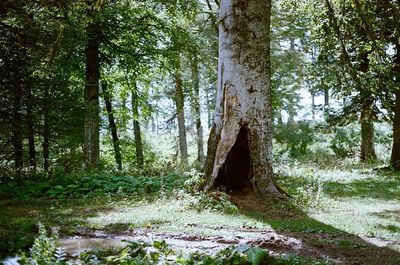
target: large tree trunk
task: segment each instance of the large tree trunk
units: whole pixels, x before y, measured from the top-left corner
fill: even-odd
[[[27,111],[27,122],[28,136],[29,156],[29,165],[34,169],[36,169],[36,157],[35,144],[34,131],[33,110],[33,106],[32,106],[34,101],[32,97],[31,87],[27,87],[27,94],[26,98],[27,102],[26,101]]]
[[[187,143],[185,123],[184,101],[184,97],[182,84],[182,80],[180,72],[181,71],[180,67],[179,58],[176,67],[176,71],[174,75],[175,83],[175,98],[174,96],[176,106],[178,123],[179,139],[179,145],[181,160],[182,165],[186,167],[188,164],[188,156]]]
[[[138,91],[136,80],[135,80],[133,84],[134,86],[132,89],[132,111],[133,125],[135,144],[136,156],[137,164],[141,169],[144,165],[143,143],[142,141],[140,124],[139,113]]]
[[[213,127],[210,134],[205,172],[208,177],[207,190],[223,186],[232,191],[239,191],[251,187],[256,194],[266,197],[272,194],[281,194],[275,183],[272,167],[272,130],[271,107],[270,74],[270,39],[269,35],[271,4],[271,0],[223,0],[220,5],[219,52],[219,67],[218,71],[219,85],[217,93],[217,104]]]
[[[105,81],[102,85],[103,95],[106,107],[107,115],[108,113],[109,127],[111,132],[113,144],[114,151],[114,155],[118,170],[122,170],[122,162],[120,148],[119,140],[117,132],[117,129],[114,117],[114,115],[112,107],[111,97],[110,93],[108,89],[108,85]]]
[[[400,41],[399,39],[396,45],[396,56],[394,64],[395,64],[394,69],[397,87],[395,94],[395,103],[394,110],[395,116],[394,114],[393,131],[393,143],[391,155],[391,164],[396,170],[400,170]]]
[[[204,159],[203,136],[203,129],[201,121],[201,115],[200,92],[200,88],[199,71],[198,58],[197,51],[195,51],[192,58],[191,65],[191,70],[193,86],[192,101],[196,125],[197,139],[197,160],[201,165],[204,163]]]
[[[88,10],[88,15],[92,20],[89,24],[86,29],[87,40],[85,52],[86,56],[86,81],[84,93],[85,107],[84,134],[84,166],[88,169],[97,169],[99,164],[99,107],[99,90],[100,68],[99,48],[100,44],[100,37],[101,33],[99,24],[96,20],[95,16],[91,14],[92,10]]]
[[[49,163],[49,159],[50,147],[49,149],[50,143],[49,145],[50,138],[49,117],[49,92],[48,88],[44,88],[44,97],[43,104],[42,109],[43,107],[43,141],[42,145],[43,151],[43,167],[45,172],[48,172],[50,164]]]
[[[22,138],[21,109],[22,87],[20,83],[16,83],[14,87],[13,94],[13,137],[12,139],[14,151],[14,163],[16,169],[18,170],[22,169],[23,165],[23,151]]]

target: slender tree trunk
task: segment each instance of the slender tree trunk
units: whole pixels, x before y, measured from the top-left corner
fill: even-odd
[[[30,87],[27,87],[26,97],[27,101],[26,103],[27,109],[27,120],[28,136],[29,156],[29,164],[35,171],[36,167],[36,157],[35,144],[34,131],[33,112],[33,108],[32,103],[33,105],[33,100],[32,96],[31,89]]]
[[[132,90],[132,110],[133,126],[135,142],[136,157],[138,165],[141,169],[144,165],[143,142],[142,141],[140,124],[139,113],[138,92],[137,84],[135,80],[134,82],[134,86]]]
[[[49,163],[50,145],[49,140],[50,142],[50,138],[49,117],[49,92],[48,88],[44,88],[44,92],[43,111],[43,141],[42,145],[43,151],[43,167],[45,172],[48,172],[50,164]]]
[[[18,171],[22,169],[23,165],[23,151],[22,138],[21,109],[22,87],[20,83],[16,83],[14,87],[13,94],[13,139],[12,139],[14,151],[14,159],[15,167]]]
[[[278,125],[282,126],[283,124],[282,114],[280,108],[278,111],[277,109],[277,113],[276,111]]]
[[[394,121],[393,122],[393,143],[391,155],[391,164],[396,170],[400,170],[400,40],[397,41],[396,48],[396,56],[394,64],[394,69],[397,87],[395,91]]]
[[[207,126],[210,131],[213,125],[212,116],[212,111],[210,107],[210,101],[209,88],[206,88],[205,91],[206,104],[207,112]]]
[[[371,111],[368,109],[363,109],[361,113],[360,119],[361,127],[362,138],[361,145],[361,155],[360,157],[361,161],[367,161],[368,159],[372,159],[376,158],[376,156],[374,146],[374,128],[371,115]]]
[[[93,10],[88,10],[88,15],[92,20],[86,28],[86,34],[87,40],[85,53],[86,55],[86,81],[84,93],[85,107],[84,136],[84,164],[86,169],[97,169],[99,165],[99,157],[100,153],[99,140],[99,90],[100,68],[100,62],[99,51],[101,30],[99,24],[96,20],[95,15],[92,14]]]
[[[122,161],[121,157],[120,144],[118,136],[117,129],[114,117],[112,106],[111,96],[108,88],[108,84],[104,81],[102,84],[103,95],[105,103],[107,114],[108,114],[109,126],[111,132],[113,144],[115,160],[117,165],[118,170],[122,171]]]
[[[294,120],[295,115],[293,99],[291,97],[288,101],[287,111],[288,115],[288,120],[287,125],[290,126],[294,125],[295,123],[295,118]]]
[[[201,115],[200,92],[200,86],[199,73],[198,56],[196,52],[194,52],[191,63],[191,70],[193,86],[192,102],[194,113],[196,126],[197,136],[197,160],[201,165],[204,163],[204,159],[203,136],[203,129],[201,121]]]
[[[313,91],[311,94],[311,106],[312,120],[315,120],[315,95]]]
[[[374,145],[374,130],[372,110],[372,104],[366,104],[361,111],[360,119],[361,127],[361,150],[360,157],[361,161],[366,161],[370,159],[375,159],[376,155]],[[362,52],[360,55],[361,63],[359,67],[361,72],[367,75],[369,68],[369,61],[368,57],[369,53],[367,52]],[[364,87],[361,87],[359,91],[362,98],[367,98],[368,92]]]
[[[174,96],[176,106],[177,114],[178,125],[179,139],[179,145],[181,160],[182,165],[186,167],[188,164],[188,155],[187,144],[186,131],[185,122],[184,101],[184,97],[182,84],[182,80],[180,70],[181,72],[179,58],[176,67],[176,71],[174,75],[175,83],[175,98]]]
[[[217,93],[217,103],[213,126],[208,143],[208,153],[204,171],[208,177],[207,189],[225,186],[228,190],[239,191],[251,187],[256,194],[266,197],[272,194],[280,194],[279,188],[275,184],[272,167],[272,135],[270,69],[270,39],[269,34],[270,28],[271,0],[253,0],[245,1],[223,0],[220,7],[219,50],[219,85]]]
[[[329,89],[330,88],[326,87],[324,89],[324,107],[329,107],[330,101],[329,93]]]

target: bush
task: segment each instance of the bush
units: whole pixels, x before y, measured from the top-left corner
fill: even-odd
[[[291,157],[295,158],[306,154],[308,146],[309,146],[315,142],[315,137],[314,130],[308,122],[303,121],[290,126],[279,125],[274,128],[274,137],[279,144],[286,145],[284,152],[288,151]]]
[[[347,127],[345,128],[340,127],[334,128],[334,134],[333,138],[330,143],[330,147],[338,158],[346,158],[354,155],[355,154],[355,150],[358,146],[360,142],[360,138],[359,133],[355,131],[353,127]]]

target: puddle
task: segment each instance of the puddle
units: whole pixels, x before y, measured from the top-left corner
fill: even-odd
[[[302,242],[297,239],[280,235],[273,232],[267,233],[254,233],[252,238],[236,236],[232,237],[206,237],[198,235],[155,233],[150,233],[147,231],[132,231],[128,234],[121,235],[109,234],[104,231],[96,231],[83,233],[79,236],[67,238],[63,238],[58,241],[59,246],[63,248],[68,253],[75,256],[86,251],[97,250],[104,250],[112,248],[124,248],[128,243],[123,241],[143,241],[148,242],[165,240],[168,245],[175,251],[184,255],[195,252],[199,252],[209,254],[213,254],[226,247],[247,244],[260,246],[265,245],[274,246],[283,250],[298,250],[303,248]]]
[[[150,242],[154,240],[158,241],[165,240],[172,249],[183,254],[188,254],[197,251],[212,254],[226,247],[237,243],[237,241],[216,242],[208,240],[195,239],[190,237],[184,238],[163,238],[151,235],[141,235],[137,236],[127,236],[105,237],[100,238],[94,237],[77,237],[60,239],[58,242],[59,246],[63,248],[66,252],[72,255],[78,255],[83,252],[97,249],[101,250],[121,248],[126,247],[128,243],[123,241],[140,241]]]
[[[9,257],[5,258],[2,262],[1,260],[0,263],[2,263],[4,265],[19,265],[18,261],[19,259],[19,257],[17,256],[13,257]]]

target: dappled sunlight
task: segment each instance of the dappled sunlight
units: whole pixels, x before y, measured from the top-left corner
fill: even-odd
[[[398,227],[400,223],[398,219],[384,217],[385,213],[390,212],[395,212],[400,211],[400,201],[396,200],[383,200],[368,198],[356,198],[339,198],[334,205],[326,211],[322,211],[310,214],[310,217],[327,224],[331,225],[336,228],[359,236],[368,242],[380,247],[389,247],[400,252],[400,231],[391,231],[386,227]]]
[[[239,214],[234,215],[219,213],[212,211],[204,211],[200,212],[188,209],[187,208],[189,201],[179,200],[170,200],[166,200],[140,204],[136,205],[118,207],[112,211],[101,214],[96,217],[87,219],[94,228],[99,228],[123,223],[132,228],[147,228],[156,231],[164,231],[190,233],[195,232],[205,236],[215,236],[220,235],[237,236],[246,236],[246,231],[240,231],[240,228],[266,229],[270,229],[271,227],[256,220]]]

